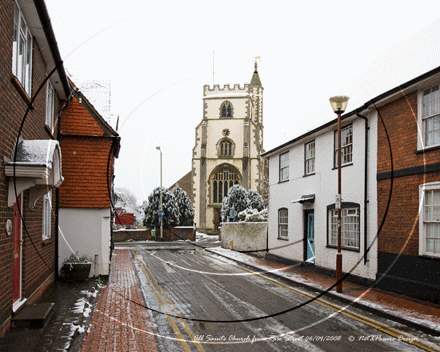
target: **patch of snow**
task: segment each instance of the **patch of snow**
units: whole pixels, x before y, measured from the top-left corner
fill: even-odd
[[[95,298],[97,295],[98,291],[96,290],[93,292],[86,290],[82,290],[80,293],[87,296],[87,297],[91,297]]]

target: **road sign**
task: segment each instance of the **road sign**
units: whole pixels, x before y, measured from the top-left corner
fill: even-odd
[[[159,210],[157,214],[159,219],[162,219],[163,218],[165,214],[164,211],[160,210]]]

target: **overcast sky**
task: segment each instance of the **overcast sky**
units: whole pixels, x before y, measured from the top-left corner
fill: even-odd
[[[93,0],[46,0],[47,5],[66,70],[77,86],[88,80],[111,81],[111,110],[113,115],[119,115],[119,133],[122,139],[120,156],[116,163],[115,186],[129,188],[140,204],[160,182],[158,145],[163,150],[163,185],[167,188],[191,170],[192,149],[195,143],[195,128],[201,121],[203,84],[248,84],[252,78],[254,57],[260,55],[259,72],[264,91],[264,149],[268,150],[334,118],[328,99],[331,95],[342,94],[350,96],[347,111],[353,110],[372,98],[440,65],[440,0],[407,3],[400,1],[312,1],[186,0],[127,0],[123,1]]]

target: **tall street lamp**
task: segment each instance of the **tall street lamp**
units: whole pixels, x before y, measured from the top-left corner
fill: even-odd
[[[342,264],[341,241],[341,214],[342,210],[341,185],[341,116],[345,111],[349,98],[345,96],[336,96],[329,99],[334,112],[338,115],[338,153],[337,157],[338,169],[338,193],[336,196],[335,206],[338,211],[338,238],[336,264],[336,280],[338,283],[336,287],[337,292],[342,292]]]
[[[160,221],[160,238],[162,241],[163,235],[163,211],[162,192],[162,152],[160,146],[157,146],[156,149],[160,151],[160,214],[161,212]]]

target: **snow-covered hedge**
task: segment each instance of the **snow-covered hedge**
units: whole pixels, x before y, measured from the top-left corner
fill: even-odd
[[[268,213],[267,209],[262,209],[264,210],[259,211],[256,209],[246,209],[238,214],[238,219],[239,221],[250,222],[267,222],[268,220]]]

